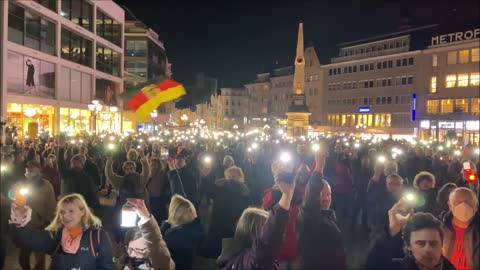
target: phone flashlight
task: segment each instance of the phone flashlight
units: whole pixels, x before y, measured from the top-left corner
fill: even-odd
[[[284,153],[281,153],[280,157],[280,161],[283,161],[281,162],[286,163],[290,162],[291,158],[290,154],[286,152],[282,152]]]
[[[205,164],[210,164],[212,160],[210,156],[205,156],[203,160]]]
[[[109,150],[113,150],[115,147],[116,146],[112,143],[109,143],[107,147],[108,147]]]
[[[378,162],[383,163],[387,160],[386,159],[385,156],[379,156],[377,160]]]
[[[74,140],[69,141],[72,143],[70,144],[75,144],[77,142]]]
[[[455,150],[454,153],[454,155],[459,156],[461,155],[461,151],[459,150]]]
[[[354,146],[354,147],[358,149],[359,147],[360,149],[360,144],[359,143],[355,143]]]
[[[7,167],[5,165],[1,165],[0,167],[0,171],[3,172],[7,170]]]
[[[252,143],[251,148],[253,149],[257,149],[258,148],[258,144],[256,143]]]
[[[313,144],[312,146],[312,150],[315,152],[319,151],[320,149],[320,145],[316,143],[317,144]]]

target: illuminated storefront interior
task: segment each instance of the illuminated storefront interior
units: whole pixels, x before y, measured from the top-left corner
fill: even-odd
[[[458,139],[463,141],[465,143],[473,143],[480,144],[479,136],[480,122],[479,120],[457,121],[427,120],[421,120],[420,123],[420,130],[419,137],[423,139],[437,139],[440,141],[444,141],[447,139],[447,135],[450,130],[453,130],[456,134]]]
[[[68,108],[60,108],[60,131],[69,134],[76,135],[80,135],[90,131],[90,123],[91,111],[87,110]]]
[[[54,107],[50,106],[42,105],[30,104],[8,103],[7,106],[7,116],[17,128],[18,136],[24,137],[22,136],[28,135],[28,131],[29,123],[38,123],[38,134],[46,133],[53,134],[55,130],[55,112]]]

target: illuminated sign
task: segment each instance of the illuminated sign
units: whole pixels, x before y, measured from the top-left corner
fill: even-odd
[[[361,113],[367,113],[371,112],[371,108],[368,106],[362,106],[358,107],[358,112]]]
[[[475,39],[480,38],[480,27],[479,29],[469,30],[468,31],[452,33],[443,35],[435,36],[431,38],[431,46],[439,45],[449,43],[458,42],[462,41]]]
[[[411,116],[411,120],[412,122],[416,121],[416,93],[413,93],[412,96],[412,103]]]

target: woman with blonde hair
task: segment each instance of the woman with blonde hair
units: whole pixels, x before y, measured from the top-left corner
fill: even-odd
[[[170,203],[169,210],[168,220],[164,221],[161,227],[161,232],[170,252],[172,258],[175,263],[175,269],[180,270],[184,270],[193,269],[193,264],[201,241],[203,237],[203,229],[194,206],[190,201],[179,195],[174,195]]]
[[[14,239],[22,246],[37,252],[41,252],[49,254],[52,258],[51,269],[99,269],[106,270],[115,269],[113,259],[112,248],[108,235],[101,227],[101,220],[92,213],[85,200],[82,195],[74,193],[62,198],[57,204],[57,208],[55,216],[52,222],[43,231],[35,230],[25,227],[31,219],[32,212],[30,206],[12,203],[11,208],[11,220]]]

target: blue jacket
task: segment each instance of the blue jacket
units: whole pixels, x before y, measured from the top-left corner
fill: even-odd
[[[62,234],[61,230],[54,235],[47,231],[30,229],[28,227],[20,228],[12,226],[14,238],[21,247],[25,247],[31,249],[32,251],[45,253],[51,255],[55,253],[55,250],[59,247],[56,254],[52,259],[51,270],[77,269],[86,270],[115,270],[113,258],[112,246],[108,234],[100,228],[99,235],[100,242],[97,241],[97,230],[88,229],[83,232],[79,248],[76,254],[66,254],[59,245],[61,240]],[[93,245],[97,256],[94,256],[91,249],[91,242]],[[92,231],[92,243],[90,240],[90,231]]]
[[[175,263],[175,270],[188,270],[192,269],[199,245],[204,235],[202,226],[198,217],[194,221],[188,224],[172,227],[173,226],[166,221],[164,221],[161,227],[161,232],[170,252],[171,256]]]

